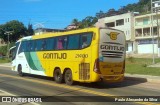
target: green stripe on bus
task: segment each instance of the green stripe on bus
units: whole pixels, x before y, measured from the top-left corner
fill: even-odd
[[[32,70],[40,71],[44,71],[44,69],[43,69],[39,60],[36,53],[34,52],[25,52],[25,54],[27,61],[29,65]]]

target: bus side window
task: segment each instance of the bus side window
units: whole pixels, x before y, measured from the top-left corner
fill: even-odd
[[[38,39],[36,45],[37,43],[37,51],[40,51],[41,49],[41,44],[42,40]]]
[[[27,45],[26,48],[27,46],[27,51],[30,51],[31,47],[31,41],[27,41]]]
[[[63,49],[66,49],[67,48],[68,40],[67,36],[65,36],[64,38],[63,36],[62,46],[63,44]]]
[[[57,43],[57,49],[63,49],[62,43],[62,39],[60,38],[58,38]]]
[[[75,49],[79,49],[79,39],[80,35],[70,35],[68,39],[68,44],[67,49],[73,49],[74,50]]]
[[[82,36],[82,48],[84,48],[88,46],[87,43],[87,36]]]
[[[57,40],[57,48],[58,50],[65,49],[66,49],[67,45],[67,37],[58,37]]]
[[[44,40],[46,39],[42,40],[41,50],[46,50],[47,44],[46,40]]]
[[[33,40],[29,42],[31,43],[30,47],[30,51],[34,51],[34,41]]]
[[[37,40],[35,40],[34,43],[34,51],[37,51]]]
[[[20,47],[20,48],[18,52],[18,54],[22,52],[25,52],[26,50],[25,51],[26,47],[26,41],[22,41]]]
[[[23,52],[26,52],[26,43],[28,42],[24,41],[23,44]]]
[[[52,48],[55,49],[56,49],[56,38],[53,38],[53,44]]]
[[[92,38],[92,33],[86,33],[82,35],[81,36],[80,42],[81,48],[85,48],[89,46],[91,44]]]
[[[49,39],[50,41],[49,46],[49,50],[55,50],[56,48],[56,38],[51,38]]]

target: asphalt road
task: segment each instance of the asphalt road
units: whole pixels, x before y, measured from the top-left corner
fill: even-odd
[[[137,102],[139,101],[133,102],[103,102],[108,99],[107,96],[113,100],[115,100],[115,98],[119,99],[126,98],[125,96],[146,96],[145,97],[149,96],[153,97],[154,96],[160,96],[160,84],[156,83],[151,83],[144,81],[135,81],[125,80],[121,83],[108,84],[103,82],[103,83],[96,84],[78,83],[77,83],[73,86],[68,86],[63,83],[64,84],[59,84],[55,83],[52,78],[48,78],[40,76],[30,75],[26,75],[23,77],[19,77],[16,72],[10,70],[10,68],[4,67],[0,67],[0,92],[3,91],[7,92],[15,96],[46,96],[48,97],[43,97],[50,101],[54,100],[59,102],[52,102],[32,103],[25,103],[27,102],[21,103],[12,103],[13,105],[16,104],[20,105],[21,104],[28,105],[32,104],[47,105],[58,105],[109,105],[142,105],[155,105],[160,104],[160,103],[156,102]],[[0,104],[4,105],[8,105],[10,103],[0,103]],[[68,97],[70,96],[75,96],[73,97]],[[53,96],[54,97],[49,97],[49,96]],[[97,97],[92,97],[92,96],[96,96]]]

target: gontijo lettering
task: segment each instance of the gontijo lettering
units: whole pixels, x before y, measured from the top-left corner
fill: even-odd
[[[43,56],[44,59],[67,59],[67,54],[65,53],[44,53]]]
[[[101,45],[100,49],[101,48],[102,49],[115,51],[125,51],[125,47],[118,46],[108,45]]]

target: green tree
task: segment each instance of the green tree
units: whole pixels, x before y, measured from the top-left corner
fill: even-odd
[[[98,11],[100,12],[96,13],[96,18],[100,19],[101,18],[105,17],[106,14],[102,11]]]
[[[72,24],[76,24],[74,25],[79,26],[79,23],[78,18],[77,20],[76,18],[72,20]]]
[[[27,36],[27,29],[22,22],[20,22],[16,20],[14,20],[7,22],[7,23],[0,26],[0,38],[2,38],[6,43],[8,41],[8,37],[5,33],[9,31],[11,31],[9,32],[13,34],[9,35],[9,40],[10,42],[14,42],[18,40],[19,38],[23,36]]]
[[[28,26],[28,30],[27,28],[28,34],[29,36],[34,34],[34,32],[32,24],[29,23]]]
[[[94,25],[97,21],[98,19],[95,17],[89,16],[87,17],[80,22],[79,28],[85,28],[94,26]]]
[[[117,10],[116,10],[113,8],[109,9],[107,12],[100,11],[95,14],[95,17],[89,16],[88,16],[80,21],[76,20],[78,19],[74,19],[73,18],[72,23],[77,24],[78,24],[79,28],[84,28],[94,26],[94,25],[98,20],[98,19],[102,18],[116,15],[126,13],[130,11],[130,12],[134,12],[147,13],[150,11],[151,5],[151,0],[139,0],[139,2],[138,3],[130,4],[126,5],[128,6],[121,6],[121,8]]]

